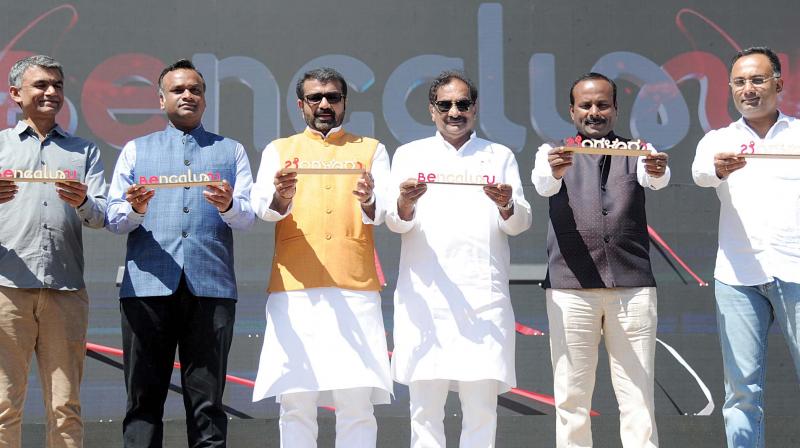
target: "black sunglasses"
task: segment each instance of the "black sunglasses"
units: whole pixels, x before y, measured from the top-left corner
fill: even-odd
[[[305,95],[305,101],[310,105],[316,105],[320,103],[324,97],[329,104],[336,104],[342,101],[345,96],[339,92],[330,92],[326,93],[316,93]]]
[[[433,103],[437,110],[441,113],[445,113],[450,111],[454,104],[459,112],[468,112],[475,102],[465,99],[464,100],[442,101],[436,101]]]

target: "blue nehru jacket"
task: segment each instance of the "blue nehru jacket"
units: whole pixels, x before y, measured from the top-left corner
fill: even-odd
[[[182,188],[160,188],[150,202],[143,223],[129,233],[127,243],[126,266],[120,294],[121,298],[132,297],[167,296],[175,292],[183,272],[190,290],[195,296],[235,299],[237,294],[234,267],[232,230],[222,219],[218,210],[204,199],[202,187]],[[218,174],[235,188],[236,174],[236,141],[205,131],[201,126],[186,134],[169,125],[164,131],[157,132],[134,140],[136,151],[133,178],[136,183],[143,177],[186,174],[190,169],[193,176],[203,173]]]

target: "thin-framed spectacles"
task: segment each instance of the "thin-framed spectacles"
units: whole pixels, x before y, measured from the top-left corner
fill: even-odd
[[[774,74],[769,76],[761,75],[754,76],[749,78],[745,78],[741,77],[732,79],[729,85],[734,89],[738,90],[742,89],[746,86],[748,82],[752,84],[753,87],[757,88],[761,87],[771,80],[780,78],[780,74],[779,76]]]

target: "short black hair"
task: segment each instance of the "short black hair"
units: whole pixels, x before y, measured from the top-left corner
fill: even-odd
[[[197,69],[191,61],[187,59],[181,59],[164,68],[161,73],[158,79],[158,90],[160,95],[163,95],[163,84],[162,86],[163,79],[169,72],[181,69],[193,70],[197,73],[203,83],[203,89],[205,92],[205,81],[203,75]]]
[[[574,88],[581,82],[589,80],[603,80],[607,82],[612,86],[613,96],[613,104],[616,109],[617,105],[617,87],[613,80],[606,76],[602,74],[595,72],[589,72],[582,75],[575,80],[572,84],[569,90],[569,94],[570,106],[574,106]]]
[[[447,70],[440,73],[433,81],[429,89],[429,102],[432,104],[436,102],[437,92],[440,87],[448,84],[455,79],[460,80],[468,86],[470,93],[470,100],[474,103],[478,97],[478,90],[474,83],[468,78],[464,72],[456,70]]]
[[[335,69],[328,67],[322,67],[306,72],[298,81],[296,85],[296,92],[297,98],[301,100],[304,99],[304,82],[307,80],[315,80],[325,84],[335,81],[340,85],[342,96],[347,97],[347,84],[343,76]]]
[[[771,49],[765,46],[753,46],[740,51],[731,59],[731,71],[737,60],[745,56],[756,54],[761,54],[766,56],[769,60],[773,71],[773,75],[777,77],[781,77],[781,64],[778,55]]]

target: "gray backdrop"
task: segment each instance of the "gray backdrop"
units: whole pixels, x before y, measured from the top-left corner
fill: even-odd
[[[0,69],[4,74],[15,60],[32,53],[49,53],[65,64],[68,105],[60,118],[61,125],[100,144],[108,178],[124,141],[163,128],[154,83],[162,67],[180,57],[192,58],[208,82],[206,128],[242,141],[256,173],[262,148],[272,139],[293,133],[304,126],[292,93],[297,76],[310,67],[326,65],[338,68],[349,81],[348,129],[380,139],[392,153],[398,145],[434,132],[425,104],[429,79],[444,68],[462,68],[480,85],[479,135],[513,147],[534,213],[533,229],[512,240],[514,263],[543,263],[547,205],[531,188],[529,175],[535,150],[544,141],[562,138],[573,132],[568,115],[568,88],[575,77],[590,70],[602,71],[618,81],[620,113],[618,133],[646,139],[670,154],[673,173],[670,188],[649,194],[649,223],[700,277],[711,282],[716,247],[717,201],[714,192],[694,187],[689,169],[696,143],[706,131],[726,125],[737,117],[727,87],[727,61],[739,46],[768,45],[781,53],[785,63],[781,109],[795,115],[800,107],[800,90],[795,79],[798,53],[796,24],[800,15],[793,1],[600,2],[517,0],[501,2],[408,0],[402,1],[174,1],[96,2],[77,0],[70,4],[52,1],[4,2],[0,41],[5,44]],[[659,283],[659,338],[674,348],[711,391],[718,422],[722,393],[721,366],[713,306],[713,288],[702,287],[654,247],[652,255]],[[240,292],[230,374],[254,379],[264,322],[265,287],[272,249],[273,226],[260,222],[249,232],[236,234],[236,269]],[[103,231],[85,231],[86,276],[92,300],[90,342],[120,347],[118,304],[114,278],[124,258],[124,239]],[[662,346],[657,356],[657,411],[661,415],[698,412],[707,404],[697,380]],[[120,370],[89,358],[84,392],[84,415],[89,419],[119,419],[125,408]],[[769,415],[797,415],[797,380],[780,336],[776,332],[770,352],[767,400]],[[518,387],[546,394],[553,393],[547,337],[518,337]],[[513,286],[512,293],[518,322],[547,331],[542,290],[534,286]],[[392,331],[391,302],[399,254],[399,238],[382,228],[377,230],[378,251],[389,283],[383,294],[387,330]],[[251,416],[275,416],[274,402],[250,403],[248,387],[229,385],[227,404]],[[618,413],[603,361],[593,407],[603,414]],[[26,421],[41,421],[40,391],[33,373]],[[18,111],[4,92],[0,102],[0,126],[14,126]],[[397,403],[377,409],[384,415],[406,416],[405,391],[397,387]],[[182,415],[180,398],[173,394],[168,404],[168,417]],[[526,399],[514,399],[549,415],[553,409]]]

